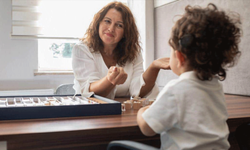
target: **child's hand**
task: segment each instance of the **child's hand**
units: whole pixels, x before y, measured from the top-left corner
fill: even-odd
[[[122,84],[126,81],[127,77],[127,73],[125,73],[122,67],[117,67],[113,66],[111,67],[110,67],[107,75],[107,79],[114,85],[117,85]]]
[[[170,58],[166,57],[162,58],[160,58],[156,60],[153,61],[153,66],[158,69],[170,70],[171,69],[170,66],[169,62]]]

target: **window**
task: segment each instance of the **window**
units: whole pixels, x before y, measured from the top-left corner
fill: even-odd
[[[94,15],[98,11],[104,6],[110,2],[115,0],[12,0],[12,31],[11,35],[14,37],[25,37],[34,38],[38,40],[38,70],[72,70],[71,55],[72,49],[75,43],[77,43],[79,38],[83,37],[83,36],[91,21]],[[127,0],[118,0],[122,2],[127,4]]]
[[[72,70],[72,61],[71,57],[72,53],[72,49],[75,44],[78,40],[65,40],[47,39],[39,39],[38,42],[38,48],[39,70]]]

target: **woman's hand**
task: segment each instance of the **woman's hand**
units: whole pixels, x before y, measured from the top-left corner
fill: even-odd
[[[108,81],[110,81],[113,85],[117,85],[122,84],[126,81],[127,77],[127,73],[125,73],[122,67],[118,67],[112,66],[111,68],[110,66],[108,73],[106,77],[107,77]]]
[[[155,69],[159,69],[170,70],[171,69],[170,66],[169,62],[170,58],[166,57],[162,58],[160,58],[156,60],[154,60],[152,64]]]
[[[143,97],[146,95],[152,90],[155,85],[155,82],[157,78],[159,71],[162,69],[167,70],[165,69],[170,69],[170,65],[169,62],[170,58],[164,57],[166,58],[161,58],[153,61],[151,64],[143,74],[143,78],[146,84],[142,87],[140,91],[140,95],[138,96]]]

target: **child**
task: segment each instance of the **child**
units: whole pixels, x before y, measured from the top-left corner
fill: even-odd
[[[168,150],[224,150],[229,149],[230,145],[227,139],[229,132],[226,121],[228,117],[222,86],[220,82],[226,78],[226,67],[233,66],[240,54],[238,46],[240,40],[241,32],[239,26],[241,23],[239,19],[235,18],[231,18],[223,11],[219,11],[214,4],[210,4],[205,8],[186,6],[185,13],[176,23],[172,30],[172,34],[168,42],[172,48],[170,59],[170,66],[173,72],[179,76],[178,79],[170,81],[162,90],[159,94],[156,100],[151,106],[142,108],[138,111],[137,120],[139,126],[143,134],[151,137],[157,133],[161,135],[161,149]]]

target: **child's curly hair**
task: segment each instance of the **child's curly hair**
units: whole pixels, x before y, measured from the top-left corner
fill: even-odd
[[[172,29],[172,34],[169,40],[169,43],[172,48],[179,51],[185,55],[189,63],[189,65],[196,73],[197,77],[201,80],[211,80],[214,75],[219,76],[220,80],[224,80],[226,77],[226,68],[234,66],[234,65],[241,53],[239,50],[238,45],[240,41],[241,33],[240,26],[241,22],[238,14],[231,18],[223,11],[219,11],[215,5],[210,3],[207,7],[203,9],[199,7],[192,7],[188,5],[185,9],[185,14],[177,21],[175,25]]]

